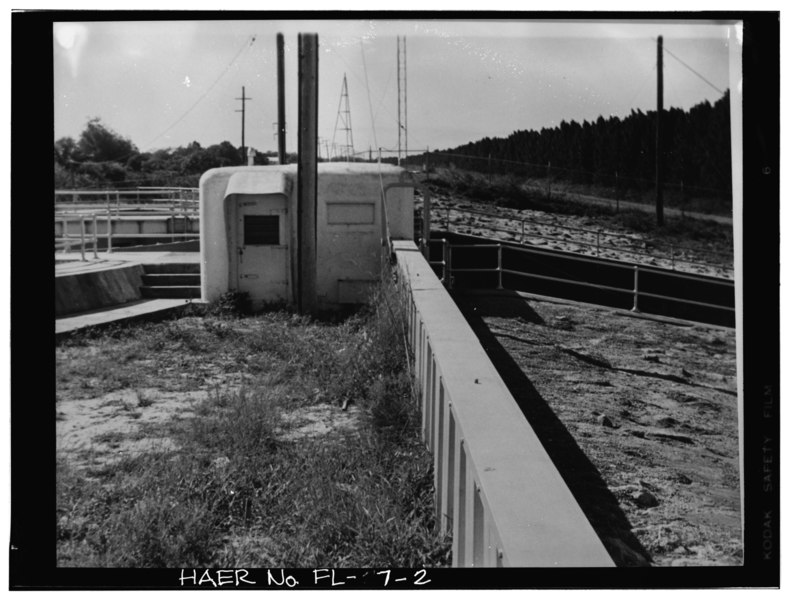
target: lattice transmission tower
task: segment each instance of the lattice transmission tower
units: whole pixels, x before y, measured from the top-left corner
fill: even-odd
[[[353,139],[347,82],[345,73],[344,75],[339,105],[335,127],[331,145],[333,149],[334,157],[339,156],[348,162],[354,160],[354,150]],[[344,143],[337,146],[336,141],[336,135],[341,130],[344,134]]]
[[[398,164],[401,164],[402,157],[407,158],[408,141],[407,111],[407,85],[406,62],[406,41],[405,36],[397,36],[397,62],[398,110]]]

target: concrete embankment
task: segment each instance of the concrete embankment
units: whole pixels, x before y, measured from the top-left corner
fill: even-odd
[[[94,309],[118,305],[141,298],[142,276],[145,272],[141,264],[125,264],[105,269],[74,273],[55,274],[55,305],[56,317]]]

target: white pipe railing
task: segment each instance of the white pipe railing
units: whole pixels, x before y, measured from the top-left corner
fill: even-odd
[[[73,244],[72,240],[80,240],[81,260],[85,260],[86,235],[92,240],[94,257],[97,258],[98,238],[106,239],[106,253],[113,253],[113,239],[157,239],[170,238],[171,242],[181,239],[199,239],[199,232],[188,232],[188,222],[192,215],[185,213],[180,213],[173,210],[155,214],[147,213],[145,217],[160,216],[166,216],[171,223],[170,231],[150,233],[137,232],[129,233],[114,232],[114,216],[111,208],[105,211],[67,212],[56,212],[55,217],[56,228],[55,234],[55,248],[65,253],[71,252]],[[103,217],[106,223],[104,233],[99,233],[98,222],[98,217]],[[176,232],[176,219],[181,219],[183,223],[183,229],[181,233]],[[71,231],[70,223],[77,223],[75,232]],[[90,231],[86,231],[86,221],[91,223]],[[56,230],[60,224],[60,232]]]
[[[457,306],[413,242],[394,240],[394,251],[408,324],[408,342],[414,353],[414,372],[418,383],[424,439],[434,456],[436,505],[439,527],[452,534],[454,567],[595,567],[615,565]]]

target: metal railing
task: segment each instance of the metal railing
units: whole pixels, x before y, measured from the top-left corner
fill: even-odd
[[[511,275],[579,286],[620,293],[630,294],[633,299],[632,312],[640,312],[639,298],[644,297],[671,301],[699,307],[722,310],[734,313],[735,307],[641,291],[639,287],[640,273],[657,273],[657,271],[643,267],[637,264],[610,262],[608,266],[633,272],[633,289],[589,282],[578,279],[552,276],[503,268],[503,253],[505,247],[511,252],[550,256],[559,256],[552,252],[522,247],[506,246],[500,243],[467,245],[463,244],[452,244],[445,238],[431,240],[433,243],[443,243],[443,260],[430,262],[430,266],[440,266],[442,270],[441,280],[448,289],[454,288],[454,273],[497,273],[497,289],[503,289],[503,277],[505,273]],[[452,257],[454,248],[497,249],[497,264],[493,267],[462,268],[453,266]],[[601,260],[569,254],[565,259],[575,262],[595,264],[603,264]],[[732,281],[713,278],[708,283],[729,287],[734,286]],[[677,272],[673,275],[678,278],[701,281],[700,277]]]
[[[724,259],[722,263],[693,260],[680,255],[676,256],[674,248],[653,242],[651,246],[660,250],[666,251],[666,255],[649,253],[645,247],[637,248],[636,243],[647,244],[645,242],[629,235],[548,223],[535,219],[494,213],[472,209],[453,208],[448,206],[441,209],[435,209],[437,223],[443,226],[445,231],[452,232],[451,211],[520,223],[520,234],[519,243],[525,245],[529,239],[537,239],[557,243],[563,243],[581,249],[590,249],[597,258],[606,251],[668,261],[671,265],[671,269],[676,271],[679,266],[686,265],[720,269],[726,271],[732,271],[733,267],[723,264],[732,262],[732,256],[718,252],[699,249],[696,253]],[[591,236],[595,239],[594,243],[554,236],[544,235],[526,230],[527,225],[537,227],[545,227],[562,233],[569,232]],[[469,227],[495,232],[505,233],[518,237],[516,228],[501,227],[492,223],[477,222]],[[609,239],[627,240],[628,245],[606,247],[604,242]],[[445,220],[438,212],[445,209]]]
[[[79,245],[81,260],[85,260],[86,247],[92,247],[96,259],[99,239],[106,240],[106,253],[113,253],[113,239],[168,239],[172,242],[189,239],[198,239],[199,233],[189,231],[190,221],[199,218],[198,190],[193,188],[165,187],[144,187],[127,190],[55,190],[55,250],[67,253]],[[164,217],[171,223],[168,231],[151,233],[138,232],[126,233],[114,230],[114,224],[125,220],[146,219]],[[182,223],[182,231],[178,232],[177,222]],[[100,223],[104,224],[104,232],[100,231]]]

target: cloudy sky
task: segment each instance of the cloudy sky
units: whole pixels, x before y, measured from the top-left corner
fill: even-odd
[[[716,101],[730,85],[729,45],[737,30],[729,24],[700,21],[692,23],[618,21],[602,22],[385,20],[313,21],[130,21],[54,24],[53,35],[55,139],[66,136],[78,137],[90,118],[99,117],[105,125],[133,141],[141,151],[184,145],[197,140],[203,147],[226,140],[241,145],[241,92],[253,99],[246,103],[246,145],[265,151],[276,149],[274,122],[277,118],[276,61],[276,32],[285,34],[287,151],[295,151],[297,122],[297,33],[318,32],[320,48],[319,137],[344,143],[344,132],[335,128],[343,77],[347,77],[353,140],[356,151],[397,147],[397,35],[406,36],[407,60],[408,143],[411,150],[444,149],[487,136],[505,136],[516,130],[557,126],[562,120],[593,120],[600,116],[625,116],[633,109],[654,110],[656,101],[656,37],[664,35],[665,106],[687,108],[705,100]]]

